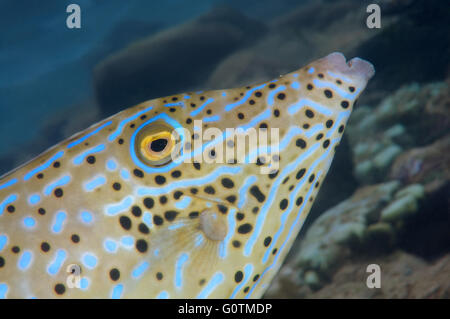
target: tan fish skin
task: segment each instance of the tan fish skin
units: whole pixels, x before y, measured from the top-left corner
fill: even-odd
[[[347,63],[343,54],[333,53],[296,71],[266,83],[235,89],[181,94],[148,101],[121,112],[93,126],[48,150],[30,162],[0,178],[0,298],[260,298],[279,268],[302,225],[323,182],[355,101],[375,72],[370,63],[356,58]],[[228,128],[279,128],[279,169],[263,175],[260,170],[278,159],[272,158],[262,165],[261,158],[255,163],[178,163],[169,158],[172,147],[182,138],[183,154],[189,154],[196,146],[194,139],[188,146],[189,136],[177,136],[171,131],[175,128],[185,128],[194,136],[194,120],[203,120],[203,129],[214,127],[224,131]],[[220,148],[231,148],[234,135],[204,142],[204,161],[220,154]],[[79,265],[81,272],[80,288],[66,269],[71,265]],[[254,146],[249,146],[244,156],[255,150]]]

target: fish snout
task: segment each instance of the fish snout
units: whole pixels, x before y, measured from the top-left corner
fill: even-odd
[[[352,80],[356,86],[360,86],[364,87],[367,83],[375,74],[375,69],[373,65],[369,62],[360,58],[356,57],[352,59],[347,62],[345,56],[339,52],[335,52],[328,55],[319,61],[323,63],[328,71],[339,74],[344,78]]]

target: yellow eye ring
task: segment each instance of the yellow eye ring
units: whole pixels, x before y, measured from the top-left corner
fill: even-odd
[[[162,131],[164,132],[159,132],[152,135],[145,136],[142,140],[140,144],[140,150],[142,155],[146,157],[150,161],[158,161],[167,156],[172,151],[175,144],[175,141],[171,133],[166,131]]]
[[[177,144],[178,139],[174,133],[173,128],[163,122],[153,122],[140,130],[137,134],[134,143],[135,155],[145,164],[151,166],[162,166],[172,161],[172,154]]]

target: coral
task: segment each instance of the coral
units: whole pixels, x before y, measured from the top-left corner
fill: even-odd
[[[402,87],[392,95],[385,98],[378,106],[373,109],[367,106],[363,106],[356,109],[350,120],[346,131],[352,151],[354,166],[354,175],[361,184],[369,184],[384,181],[387,177],[392,165],[398,156],[407,150],[441,136],[449,129],[448,111],[449,107],[448,97],[450,90],[448,84],[443,82],[421,86],[415,83]],[[428,127],[432,133],[424,136],[423,132],[427,131]]]
[[[297,253],[286,266],[289,270],[281,274],[294,274],[298,277],[297,286],[307,286],[314,291],[318,290],[330,283],[336,271],[340,269],[348,259],[364,256],[375,256],[389,253],[398,247],[404,233],[405,226],[417,215],[427,214],[424,208],[425,190],[422,184],[413,184],[403,187],[399,181],[392,181],[386,183],[367,186],[358,189],[353,196],[323,213],[310,227],[301,243]]]
[[[418,257],[399,251],[389,254],[370,259],[364,258],[355,258],[347,260],[343,266],[334,274],[332,282],[323,289],[312,291],[304,285],[292,280],[293,270],[282,272],[283,282],[289,283],[285,290],[276,285],[272,285],[265,295],[266,298],[390,298],[421,298],[446,299],[450,298],[450,283],[448,279],[450,275],[450,255],[445,255],[431,263],[426,262]],[[366,280],[369,274],[366,270],[369,264],[376,264],[380,266],[381,274],[381,287],[371,289],[367,287]]]
[[[420,182],[425,185],[425,189],[427,193],[434,192],[443,187],[447,184],[450,178],[450,135],[448,135],[427,146],[412,149],[404,153],[397,158],[391,168],[389,176],[408,184]]]

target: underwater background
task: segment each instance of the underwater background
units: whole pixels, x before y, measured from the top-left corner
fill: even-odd
[[[348,0],[233,0],[95,1],[91,0],[51,1],[4,0],[0,4],[0,175],[33,158],[48,148],[105,117],[145,100],[187,91],[229,88],[264,81],[294,70],[331,52],[341,51],[349,58],[357,56],[374,63],[376,73],[358,102],[323,187],[303,228],[286,261],[265,296],[271,298],[450,298],[450,2],[439,0],[394,0],[372,1]],[[366,25],[366,6],[375,2],[381,6],[381,28],[369,29]],[[381,289],[367,289],[367,264],[379,264],[382,271]],[[72,2],[81,6],[81,29],[68,29],[66,8]]]

